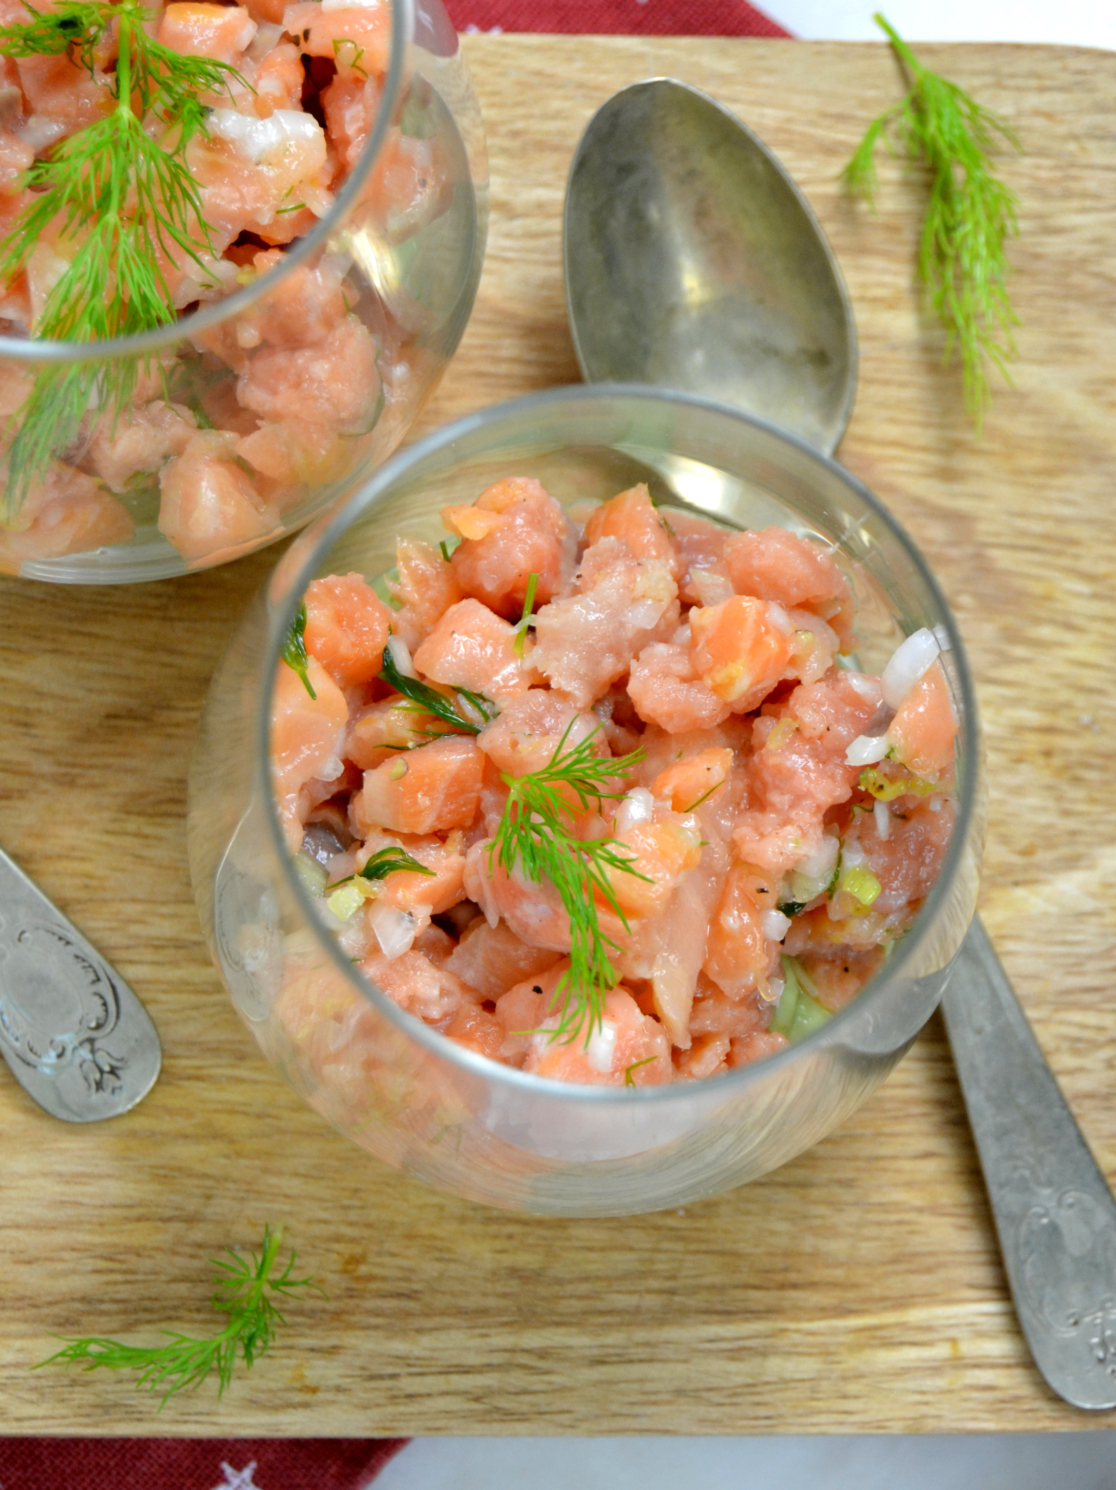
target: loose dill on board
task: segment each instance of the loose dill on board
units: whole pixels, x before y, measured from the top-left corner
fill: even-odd
[[[510,878],[516,868],[533,883],[552,883],[570,922],[570,967],[554,991],[559,1001],[557,1027],[546,1032],[555,1040],[574,1041],[584,1029],[587,1039],[602,1025],[605,994],[620,981],[609,954],[621,950],[600,925],[598,898],[616,916],[626,933],[630,927],[607,874],[609,870],[624,872],[650,883],[648,877],[635,869],[626,847],[614,838],[580,839],[572,831],[578,815],[626,795],[612,785],[644,757],[642,748],[620,758],[596,756],[592,749],[596,731],[568,749],[569,725],[548,765],[520,778],[501,773],[510,794],[488,853],[490,873],[495,861]]]
[[[33,331],[36,339],[93,344],[173,324],[178,317],[164,268],[183,254],[205,271],[202,254],[215,252],[198,190],[184,158],[193,137],[207,134],[204,95],[232,94],[233,83],[249,86],[231,65],[206,57],[180,54],[149,37],[142,24],[154,15],[136,0],[60,0],[52,10],[0,28],[0,53],[13,59],[66,54],[101,86],[114,104],[104,115],[64,139],[31,165],[21,182],[33,195],[0,243],[0,281],[7,282],[22,271],[37,243],[57,217],[62,225],[57,246],[73,257],[47,296]],[[11,519],[54,456],[75,441],[87,411],[95,407],[118,419],[132,403],[141,362],[127,355],[106,360],[49,365],[37,372],[30,394],[10,422],[15,434],[8,452],[4,515]],[[116,24],[118,52],[115,71],[98,75],[96,55]]]
[[[985,363],[986,356],[1011,383],[1006,363],[1016,352],[1011,328],[1019,323],[1008,294],[1006,240],[1018,233],[1016,196],[991,170],[990,153],[998,136],[1018,149],[1018,141],[1010,126],[956,85],[925,68],[881,13],[872,17],[886,34],[912,85],[904,98],[874,120],[841,175],[849,191],[873,203],[876,186],[875,151],[881,140],[891,149],[893,132],[910,160],[924,163],[930,173],[930,192],[921,234],[917,270],[929,303],[946,330],[946,362],[956,345],[961,353],[965,402],[979,433],[990,396]]]
[[[168,1343],[157,1346],[136,1346],[96,1336],[67,1340],[65,1347],[32,1369],[56,1363],[79,1364],[85,1369],[131,1370],[140,1373],[136,1385],[161,1395],[160,1410],[171,1396],[186,1387],[198,1387],[213,1371],[217,1371],[219,1396],[230,1384],[238,1357],[248,1369],[272,1346],[277,1327],[288,1323],[274,1300],[296,1298],[307,1290],[327,1296],[313,1279],[292,1277],[296,1254],[292,1251],[283,1272],[275,1274],[282,1233],[265,1227],[261,1248],[244,1256],[227,1248],[227,1258],[210,1259],[215,1271],[216,1288],[210,1299],[211,1306],[228,1319],[224,1327],[210,1337],[196,1338],[172,1331],[162,1331]]]

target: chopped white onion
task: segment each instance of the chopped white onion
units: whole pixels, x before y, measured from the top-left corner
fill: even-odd
[[[241,153],[254,163],[258,163],[271,153],[291,143],[312,142],[322,135],[322,129],[315,118],[299,110],[278,109],[265,119],[243,114],[234,109],[218,108],[211,112],[208,123],[211,133],[235,145]]]
[[[593,1030],[586,1048],[586,1059],[592,1069],[601,1073],[611,1072],[617,1038],[617,1026],[612,1020],[604,1019],[600,1026]]]
[[[886,841],[890,832],[891,816],[887,803],[877,799],[873,808],[877,836],[882,841]]]
[[[728,578],[714,571],[695,568],[690,571],[689,579],[690,587],[698,595],[700,607],[708,607],[722,603],[730,598],[734,592],[733,587]]]
[[[414,941],[417,930],[417,923],[412,915],[381,900],[372,901],[367,913],[367,918],[373,929],[384,956],[392,960],[409,951]]]
[[[413,678],[417,677],[408,647],[401,637],[393,634],[389,638],[386,645],[396,669],[403,676]]]
[[[852,669],[843,671],[843,679],[848,682],[857,694],[868,702],[879,703],[882,698],[882,692],[878,679]]]
[[[22,125],[17,126],[15,133],[38,154],[66,134],[70,126],[65,121],[45,115],[31,114]]]
[[[885,701],[897,710],[911,690],[923,676],[942,650],[937,637],[929,628],[920,628],[900,644],[885,668],[881,679]]]
[[[615,820],[615,832],[621,833],[638,823],[650,820],[654,815],[655,800],[650,791],[642,787],[635,787],[620,801]]]
[[[248,49],[249,58],[254,61],[260,62],[273,50],[283,33],[283,27],[277,23],[264,21],[257,23],[257,30]]]
[[[787,635],[793,634],[795,629],[784,606],[776,601],[770,601],[767,606],[768,614],[775,625]]]
[[[761,928],[764,938],[769,941],[782,942],[791,926],[791,919],[776,909],[770,909],[763,912],[761,916]]]
[[[889,747],[886,735],[872,736],[860,735],[850,744],[846,751],[845,760],[848,766],[861,767],[878,763],[884,758]]]
[[[830,834],[826,834],[816,849],[802,859],[795,868],[795,873],[806,878],[813,879],[821,877],[828,881],[836,864],[840,846],[838,838]]]
[[[947,630],[943,623],[933,627],[933,634],[937,639],[942,652],[951,651],[951,644]]]
[[[785,979],[781,977],[771,977],[765,982],[761,979],[757,986],[757,990],[763,1002],[769,1004],[777,1004],[785,989]]]

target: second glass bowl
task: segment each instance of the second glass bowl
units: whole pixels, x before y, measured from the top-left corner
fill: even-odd
[[[977,729],[970,678],[956,628],[939,588],[913,543],[876,499],[841,467],[753,418],[700,398],[645,388],[596,386],[542,393],[460,420],[390,461],[337,517],[300,538],[242,624],[215,677],[190,777],[190,865],[205,935],[235,1003],[266,1055],[334,1126],[385,1161],[457,1194],[496,1206],[562,1215],[620,1214],[672,1206],[754,1179],[818,1141],[865,1100],[901,1056],[936,1006],[974,909],[981,847]],[[563,504],[606,498],[645,479],[664,501],[680,502],[738,529],[778,525],[830,541],[852,562],[858,601],[859,666],[879,672],[904,634],[935,627],[948,644],[943,660],[958,718],[958,817],[943,869],[908,934],[858,997],[819,1030],[777,1055],[707,1080],[633,1089],[572,1086],[490,1062],[413,1020],[359,975],[319,920],[291,865],[273,801],[268,747],[272,692],[281,647],[305,587],[315,576],[359,570],[373,580],[393,567],[398,534],[438,541],[442,506],[471,502],[486,487],[509,474],[534,476]]]

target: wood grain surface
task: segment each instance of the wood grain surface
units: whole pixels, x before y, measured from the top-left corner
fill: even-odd
[[[776,1175],[682,1211],[621,1220],[545,1221],[482,1210],[403,1179],[331,1132],[272,1072],[235,1016],[201,943],[185,867],[184,784],[191,739],[213,663],[248,599],[278,557],[274,549],[202,576],[125,590],[64,589],[0,579],[0,840],[128,977],[152,1010],[165,1044],[164,1075],[137,1111],[105,1125],[71,1129],[44,1116],[0,1069],[0,1431],[29,1433],[352,1434],[439,1432],[1030,1430],[1112,1425],[1056,1401],[1033,1369],[1014,1319],[943,1033],[935,1021],[890,1081],[848,1125]],[[924,47],[925,57],[1012,121],[1025,150],[1002,167],[1021,200],[1012,289],[1022,319],[1014,389],[998,388],[982,441],[974,439],[938,337],[920,321],[912,279],[921,183],[884,161],[877,217],[842,200],[834,177],[870,117],[898,97],[899,76],[884,47],[803,42],[467,37],[490,140],[494,211],[486,272],[466,340],[420,428],[529,389],[576,380],[561,285],[560,208],[571,151],[589,115],[616,87],[651,74],[676,74],[722,98],[770,143],[804,188],[839,254],[856,306],[862,359],[859,400],[840,458],[897,511],[943,580],[971,649],[986,729],[990,807],[983,914],[1045,1049],[1107,1176],[1116,1181],[1116,853],[1112,809],[1116,728],[1116,131],[1116,55],[1033,47]],[[211,1385],[174,1400],[161,1415],[122,1378],[27,1369],[52,1349],[51,1332],[154,1338],[161,1327],[207,1328],[208,1257],[223,1246],[257,1241],[265,1221],[282,1224],[330,1299],[296,1304],[278,1346],[218,1404]]]

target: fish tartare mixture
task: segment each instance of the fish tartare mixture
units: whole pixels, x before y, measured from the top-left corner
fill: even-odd
[[[295,270],[247,311],[209,331],[189,335],[174,353],[143,365],[125,410],[98,411],[95,397],[78,437],[36,474],[17,504],[0,505],[0,569],[129,541],[137,522],[152,522],[190,565],[233,556],[283,532],[292,509],[353,469],[386,406],[416,399],[416,328],[402,328],[368,290],[348,254],[325,253]],[[221,92],[202,95],[206,121],[183,152],[207,234],[200,256],[159,245],[155,256],[176,315],[237,291],[281,264],[290,247],[325,215],[368,138],[380,99],[390,40],[390,9],[378,0],[250,0],[230,5],[184,1],[149,7],[146,32],[181,57],[214,59],[232,69]],[[0,238],[33,202],[27,174],[114,110],[115,44],[110,30],[88,60],[75,47],[58,55],[0,55]],[[361,208],[383,241],[398,243],[444,212],[453,189],[438,137],[425,130],[407,134],[402,121],[393,124],[370,178]],[[84,238],[65,235],[61,216],[42,233],[19,272],[0,285],[0,335],[37,337],[44,305]],[[9,362],[0,366],[1,457],[5,463],[34,384],[34,371]],[[56,7],[0,0],[0,28],[17,26]],[[167,128],[148,114],[143,124],[153,136]]]
[[[406,1012],[472,1051],[543,1077],[622,1088],[707,1077],[768,1055],[812,1031],[855,996],[907,929],[938,874],[953,830],[956,719],[935,633],[919,630],[899,646],[881,677],[856,671],[853,593],[828,547],[778,528],[735,532],[689,512],[656,508],[640,485],[574,517],[534,479],[516,476],[441,514],[451,537],[440,549],[402,537],[395,572],[375,587],[356,572],[311,582],[279,667],[273,705],[273,771],[278,811],[293,859],[323,918],[365,977]],[[292,1034],[314,1022],[305,983],[276,1007]]]

